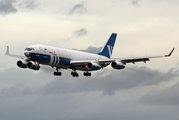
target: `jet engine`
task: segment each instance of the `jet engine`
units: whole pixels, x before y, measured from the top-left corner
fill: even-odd
[[[41,67],[33,62],[29,62],[28,61],[27,66],[29,69],[37,70],[41,69],[39,68]]]
[[[92,62],[90,63],[88,63],[87,66],[88,70],[97,70],[101,69],[101,66],[99,64]]]
[[[118,61],[113,62],[111,64],[112,68],[120,70],[120,69],[124,69],[125,67],[126,66],[122,63]]]
[[[27,68],[27,62],[22,60],[18,60],[20,61],[17,61],[17,66],[21,68]]]

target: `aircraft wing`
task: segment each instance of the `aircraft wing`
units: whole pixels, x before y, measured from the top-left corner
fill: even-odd
[[[135,62],[143,62],[150,61],[151,58],[155,58],[166,57],[172,56],[171,55],[173,52],[175,48],[173,48],[171,52],[167,55],[157,56],[150,56],[146,57],[148,56],[143,57],[139,57],[125,58],[117,58],[111,59],[101,60],[95,59],[97,60],[71,60],[71,61],[70,63],[74,65],[87,65],[89,63],[94,62],[99,64],[100,65],[104,64],[105,63],[110,63],[115,61],[119,61],[123,63],[124,64],[128,63],[132,63],[135,64]]]
[[[124,58],[120,59],[122,63],[126,64],[127,63],[132,63],[139,62],[143,62],[150,61],[151,58],[158,58],[163,57],[167,57],[171,56],[171,55],[173,52],[175,48],[173,48],[171,52],[167,55],[155,56],[150,56],[146,57],[148,56],[144,57],[140,57],[128,58]]]
[[[7,46],[7,50],[5,54],[5,55],[13,57],[22,59],[26,57],[24,56],[17,55],[11,54],[9,54],[9,46]]]

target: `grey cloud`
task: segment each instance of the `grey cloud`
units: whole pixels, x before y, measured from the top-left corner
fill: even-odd
[[[65,42],[69,41],[70,40],[75,36],[79,37],[82,36],[86,35],[88,32],[86,29],[87,28],[81,28],[81,29],[73,31],[73,33],[70,37],[63,39],[61,39]],[[75,50],[75,49],[74,48],[74,50]]]
[[[177,84],[172,87],[170,87],[162,91],[152,91],[149,93],[143,96],[138,102],[141,103],[152,105],[172,105],[176,106],[174,105],[179,105],[179,93],[178,95],[179,87],[179,83]]]
[[[25,1],[19,1],[20,3],[18,5],[19,9],[20,8],[26,9],[33,10],[39,7],[40,5],[40,3],[37,3],[36,0],[27,0]]]
[[[74,34],[78,36],[83,36],[87,34],[89,32],[84,28],[74,31]]]
[[[134,120],[142,120],[146,118],[151,119],[163,120],[163,118],[167,119],[172,116],[175,116],[177,120],[177,112],[172,112],[172,114],[169,114],[168,111],[163,111],[163,106],[161,108],[160,106],[156,108],[151,106],[140,104],[145,102],[141,101],[143,100],[137,102],[130,96],[130,92],[126,94],[122,92],[128,90],[132,88],[136,88],[142,86],[146,86],[157,85],[165,81],[169,81],[178,78],[178,69],[173,68],[166,72],[161,72],[157,70],[153,70],[146,67],[133,67],[127,66],[127,68],[121,71],[115,70],[109,70],[107,69],[95,72],[92,72],[92,77],[83,77],[81,72],[78,71],[81,77],[77,78],[73,78],[70,74],[71,71],[62,71],[63,75],[60,77],[53,77],[53,69],[47,68],[42,69],[38,72],[27,69],[23,69],[17,68],[6,69],[2,72],[0,72],[0,84],[2,89],[2,84],[9,84],[12,86],[3,89],[0,93],[0,119],[7,120],[9,119],[28,120],[32,119],[36,120],[43,119],[43,120],[54,119],[74,120],[76,119],[80,120],[85,119],[91,120],[97,119],[101,119],[105,120],[110,119],[114,120],[123,119],[131,120],[131,118]],[[158,102],[164,98],[169,99],[161,105],[168,105],[167,101],[171,100],[173,102],[177,105],[178,97],[173,96],[178,96],[177,93],[179,89],[178,85],[168,92],[163,90],[162,96],[164,96],[157,100]],[[157,97],[161,93],[157,92],[153,97]],[[130,97],[126,100],[125,98],[123,101],[123,95]],[[117,91],[121,91],[120,95],[114,93]],[[155,104],[159,104],[154,98]],[[138,94],[137,91],[131,94]],[[168,115],[163,116],[165,112]],[[176,111],[176,109],[172,108],[173,111]],[[128,114],[132,113],[129,118]],[[167,107],[170,111],[171,109]],[[147,112],[142,112],[146,110]],[[103,93],[103,96],[100,94]]]
[[[32,91],[29,89],[31,88],[25,87],[25,89],[23,84],[19,85],[20,84],[13,86],[7,89],[3,89],[0,96],[2,97],[0,98],[9,98],[17,96],[24,96],[32,94]]]
[[[69,12],[70,15],[75,13],[82,14],[86,13],[87,12],[87,8],[85,7],[84,2],[77,4],[72,7]]]
[[[78,51],[81,51],[91,53],[97,54],[98,53],[99,53],[102,48],[103,47],[96,47],[90,46],[86,49],[84,50],[82,49]],[[74,49],[72,50],[76,50],[78,49]]]
[[[33,10],[37,8],[40,4],[41,3],[38,3],[34,0],[28,1],[30,0],[27,1],[24,3],[27,9],[29,9]]]
[[[99,51],[103,48],[101,47],[94,47],[90,46],[85,50],[79,50],[85,52],[96,53],[94,54],[101,52]]]
[[[34,74],[33,71],[27,69],[22,71],[20,70],[5,70],[4,72],[0,73],[0,80],[4,80],[8,79],[8,81],[2,81],[4,82],[13,81],[11,80],[15,79],[14,84],[17,84],[16,86],[18,86],[17,82],[19,78],[21,80],[26,80],[20,83],[25,84],[27,81],[47,79],[51,78],[52,80],[44,86],[41,87],[37,89],[34,89],[34,91],[31,90],[26,87],[20,90],[24,90],[20,92],[17,88],[19,95],[37,94],[44,95],[50,95],[62,93],[66,94],[67,93],[91,92],[98,91],[102,91],[104,95],[114,95],[116,90],[117,91],[125,90],[141,86],[148,86],[157,85],[165,81],[168,81],[178,77],[178,72],[175,72],[178,70],[170,70],[166,73],[162,73],[156,70],[152,70],[148,68],[144,67],[130,67],[126,66],[129,67],[125,69],[120,71],[118,70],[107,70],[109,69],[99,71],[96,73],[92,72],[92,77],[84,77],[82,76],[82,72],[79,72],[80,76],[79,78],[74,78],[70,75],[70,71],[62,72],[62,77],[54,77],[52,76],[53,70],[52,71],[42,71],[44,69],[41,69],[42,73]],[[3,93],[1,91],[0,96],[5,93],[11,93],[10,90],[14,91],[14,87],[9,89],[5,89]],[[15,73],[10,76],[9,77],[4,73]],[[22,75],[23,73],[23,76],[17,76],[17,74]],[[77,81],[73,79],[78,79]]]
[[[17,8],[15,8],[14,3],[17,1],[15,0],[1,0],[0,3],[0,13],[3,14],[16,13],[17,12]]]
[[[152,70],[148,68],[144,67],[139,67],[133,68],[132,66],[132,69],[126,68],[126,70],[119,71],[117,70],[102,70],[97,73],[90,78],[85,78],[81,76],[78,79],[78,81],[72,81],[70,80],[74,78],[62,78],[66,80],[60,81],[57,79],[55,79],[41,89],[39,92],[43,94],[66,93],[84,92],[97,91],[103,91],[104,96],[105,95],[114,95],[115,91],[119,91],[133,88],[141,86],[148,86],[157,85],[165,81],[168,81],[173,79],[177,77],[173,76],[172,77],[174,71],[172,72],[162,73],[156,70]],[[178,77],[178,72],[177,75]]]
[[[22,0],[1,0],[0,3],[0,13],[6,15],[6,14],[15,13],[20,10],[20,8],[24,9],[28,9],[33,10],[37,8],[40,4],[41,3],[38,3],[34,0],[24,0],[26,1]],[[19,5],[16,5],[17,4]]]
[[[131,3],[132,1],[132,5],[138,5],[139,1],[140,0],[132,0]]]

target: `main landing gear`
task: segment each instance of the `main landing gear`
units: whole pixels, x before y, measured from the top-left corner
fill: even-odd
[[[63,74],[60,72],[58,72],[58,68],[56,67],[57,72],[54,72],[54,76],[61,76]]]
[[[74,77],[79,77],[79,75],[76,71],[75,69],[74,72],[72,70],[71,75]]]
[[[56,67],[56,71],[58,72],[54,72],[54,76],[61,76],[63,74],[57,70],[60,68]],[[71,73],[72,76],[75,77],[79,77],[79,75],[76,71],[76,69],[73,69],[73,71]],[[87,72],[84,72],[83,75],[87,77],[87,76],[91,76],[91,72],[90,74],[87,70]]]
[[[91,76],[91,73],[85,72],[82,74],[87,77],[87,76]]]

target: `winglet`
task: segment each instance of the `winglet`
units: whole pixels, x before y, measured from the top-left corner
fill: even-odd
[[[174,47],[171,52],[167,55],[165,56],[167,57],[171,56],[175,48],[176,47]]]
[[[5,54],[7,54],[5,55],[9,54],[9,46],[7,46],[7,49]]]

